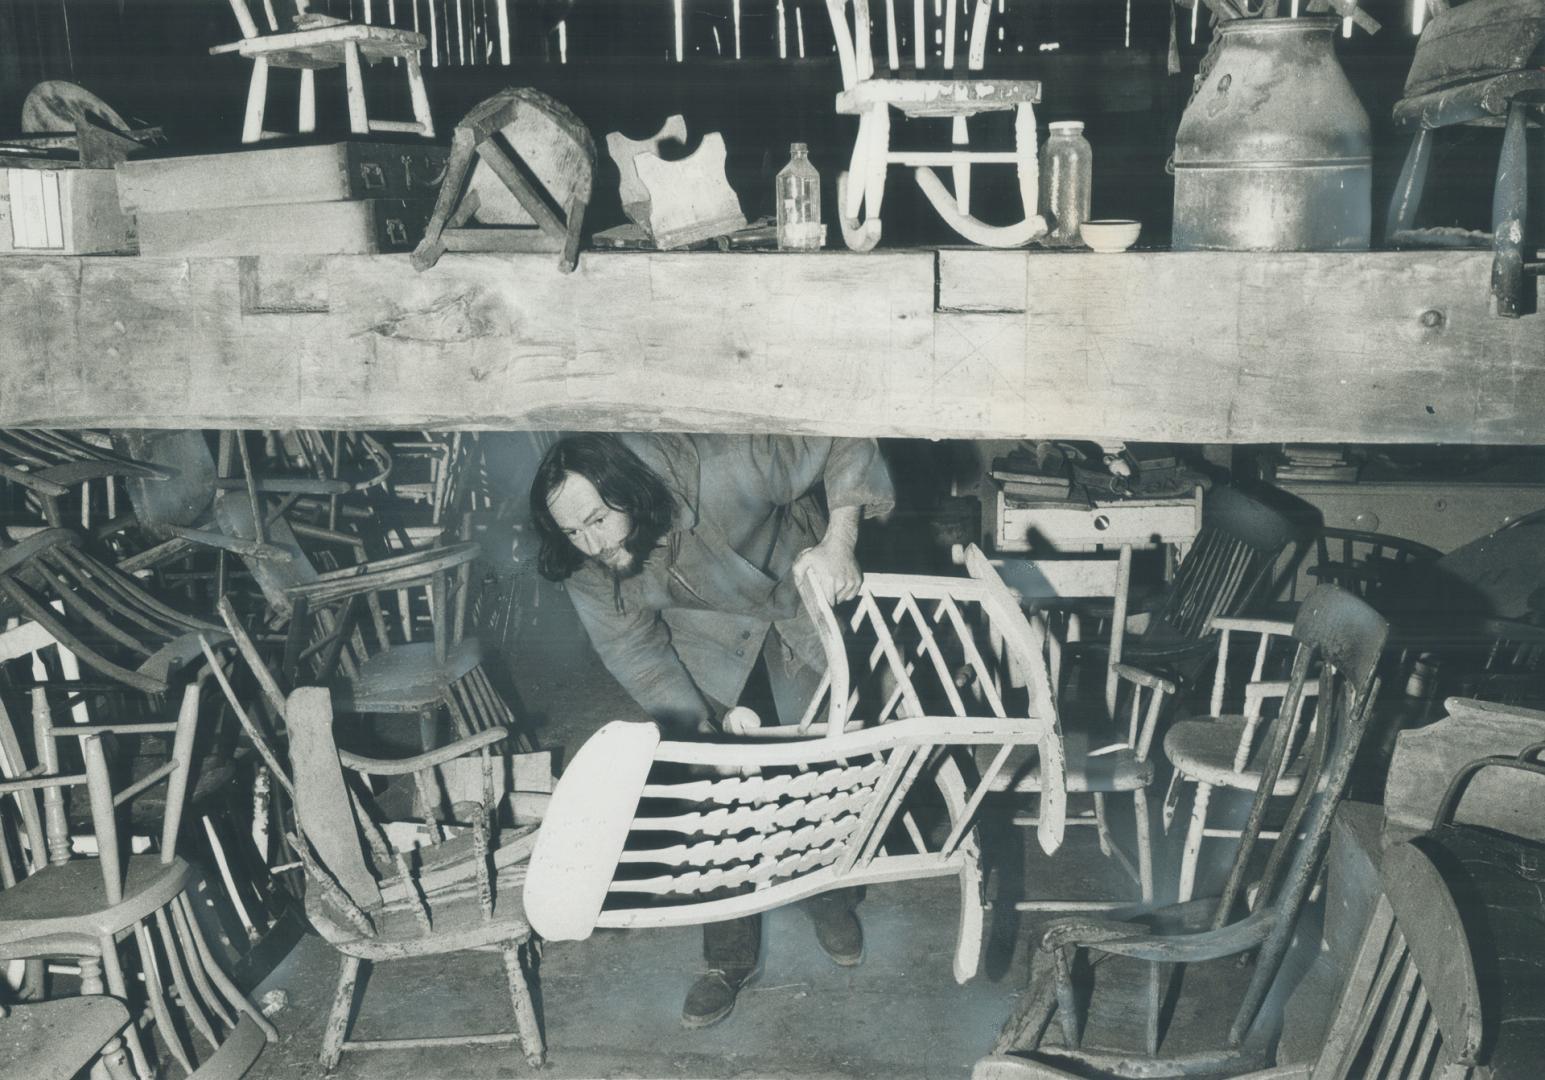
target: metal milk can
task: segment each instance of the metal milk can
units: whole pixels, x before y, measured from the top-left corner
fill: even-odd
[[[1176,136],[1173,248],[1177,250],[1361,250],[1369,247],[1371,227],[1371,148],[1369,119],[1334,54],[1333,41],[1341,20],[1331,17],[1239,18],[1221,23],[1198,87],[1183,114]]]

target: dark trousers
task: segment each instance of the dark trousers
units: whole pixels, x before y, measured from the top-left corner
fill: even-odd
[[[776,630],[771,629],[757,664],[740,702],[754,709],[767,721],[774,712],[779,724],[797,724],[819,684],[821,673],[807,666],[785,646]],[[762,918],[757,914],[721,922],[703,924],[703,959],[710,968],[751,968],[756,965],[760,951]],[[843,888],[811,897],[799,903],[815,921],[838,918],[853,910],[861,898],[858,888]]]

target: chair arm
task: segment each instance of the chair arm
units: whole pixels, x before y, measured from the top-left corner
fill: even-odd
[[[1069,942],[1077,946],[1134,959],[1162,962],[1193,963],[1240,954],[1265,942],[1275,922],[1276,909],[1262,909],[1237,922],[1221,928],[1193,933],[1172,935],[1144,933],[1108,938],[1100,934],[1101,940]]]
[[[1244,689],[1247,714],[1249,704],[1271,698],[1285,697],[1289,686],[1289,680],[1262,680],[1247,684]],[[1318,681],[1305,681],[1301,694],[1306,698],[1317,697],[1320,689]]]
[[[399,759],[382,759],[366,757],[342,750],[338,751],[340,762],[346,767],[358,772],[387,776],[407,774],[438,766],[504,740],[509,733],[505,728],[491,728],[442,747],[412,757]]]
[[[287,587],[286,595],[293,599],[305,598],[313,605],[330,602],[369,592],[403,588],[425,581],[437,573],[463,565],[477,558],[482,551],[477,541],[468,541],[449,546],[385,558],[320,574],[314,582]]]
[[[1112,665],[1113,671],[1121,678],[1126,679],[1140,686],[1173,696],[1177,693],[1177,687],[1173,681],[1132,665],[1119,663]]]
[[[1294,622],[1287,620],[1241,617],[1218,616],[1213,618],[1209,624],[1211,629],[1219,631],[1235,631],[1284,636],[1291,635]]]

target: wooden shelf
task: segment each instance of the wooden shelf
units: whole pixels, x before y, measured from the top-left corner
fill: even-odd
[[[1003,252],[954,249],[870,253],[583,253],[576,273],[558,274],[553,256],[452,254],[421,275],[401,256],[214,258],[11,258],[0,260],[0,426],[450,426],[523,429],[646,429],[1009,438],[1033,435],[1226,443],[1296,441],[1535,443],[1545,429],[1545,315],[1503,320],[1488,314],[1489,252],[1320,254]]]

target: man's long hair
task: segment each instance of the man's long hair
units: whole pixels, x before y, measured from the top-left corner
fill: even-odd
[[[563,437],[547,451],[536,472],[530,494],[531,516],[540,537],[538,570],[547,580],[563,581],[581,566],[587,557],[559,528],[549,509],[549,499],[570,472],[590,480],[607,506],[630,515],[631,529],[623,544],[640,566],[668,530],[674,518],[674,501],[664,482],[614,434],[584,434]]]

